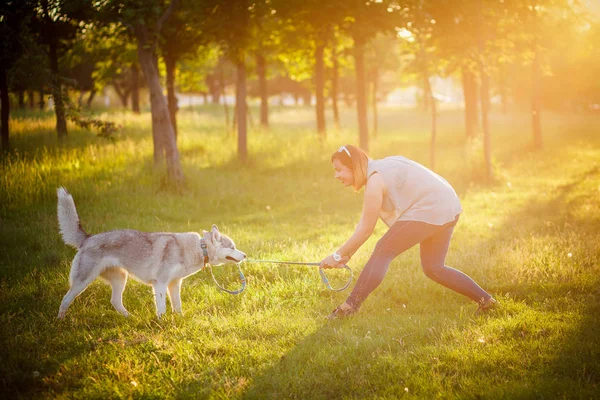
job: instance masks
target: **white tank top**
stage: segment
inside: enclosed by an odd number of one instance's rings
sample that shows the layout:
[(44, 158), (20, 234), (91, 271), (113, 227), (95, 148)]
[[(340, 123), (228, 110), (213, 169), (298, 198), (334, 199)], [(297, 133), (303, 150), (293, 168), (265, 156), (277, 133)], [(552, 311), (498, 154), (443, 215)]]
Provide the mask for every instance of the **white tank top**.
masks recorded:
[(408, 220), (424, 222), (435, 225), (443, 225), (454, 220), (462, 210), (459, 199), (453, 188), (445, 179), (418, 163), (401, 156), (395, 156), (382, 159), (369, 161), (366, 175), (370, 178), (376, 171), (382, 177), (387, 190), (383, 200), (380, 217), (390, 227), (397, 221)]

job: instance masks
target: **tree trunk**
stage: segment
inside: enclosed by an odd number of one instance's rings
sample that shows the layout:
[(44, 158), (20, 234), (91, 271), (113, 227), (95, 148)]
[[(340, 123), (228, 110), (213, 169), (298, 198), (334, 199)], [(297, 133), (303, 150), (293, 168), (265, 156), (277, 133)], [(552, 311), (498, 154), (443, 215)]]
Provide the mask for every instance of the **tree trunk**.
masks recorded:
[(175, 137), (176, 140), (178, 135), (176, 116), (178, 107), (177, 103), (177, 99), (175, 93), (175, 85), (176, 61), (175, 57), (171, 53), (167, 53), (164, 58), (166, 69), (167, 100), (168, 104), (169, 114)]
[(171, 181), (178, 185), (183, 182), (183, 173), (181, 168), (179, 155), (171, 122), (167, 103), (161, 86), (157, 63), (152, 49), (145, 45), (144, 37), (148, 34), (143, 26), (136, 26), (136, 32), (138, 39), (138, 54), (140, 65), (143, 71), (150, 93), (150, 100), (152, 120), (152, 127), (154, 146), (154, 162), (155, 166), (161, 165), (166, 155), (167, 172)]
[(137, 114), (140, 114), (139, 89), (139, 67), (137, 63), (134, 63), (131, 67), (131, 89), (132, 111)]
[(481, 92), (480, 96), (481, 102), (481, 110), (482, 116), (481, 120), (482, 124), (484, 147), (484, 154), (486, 175), (489, 181), (492, 179), (491, 152), (491, 141), (488, 118), (490, 106), (489, 91), (489, 77), (481, 60), (480, 63), (481, 85)]
[(541, 69), (539, 57), (539, 48), (534, 40), (533, 49), (534, 57), (532, 65), (532, 122), (533, 142), (534, 148), (540, 150), (543, 146), (541, 124), (541, 105), (542, 101), (541, 94)]
[(88, 109), (91, 109), (92, 102), (96, 94), (96, 90), (94, 89), (92, 89), (88, 98), (86, 105)]
[(35, 107), (34, 91), (33, 90), (29, 90), (28, 93), (28, 106), (30, 110), (33, 110)]
[(40, 97), (38, 105), (40, 111), (44, 111), (45, 107), (45, 92), (43, 84), (42, 86), (39, 90), (39, 97)]
[(426, 98), (428, 97), (431, 110), (431, 129), (430, 152), (430, 168), (434, 170), (436, 166), (435, 149), (436, 140), (437, 132), (437, 114), (435, 98), (433, 96), (429, 75), (426, 69), (424, 75), (425, 88), (424, 89)]
[(481, 119), (483, 133), (484, 151), (484, 157), (486, 177), (490, 182), (493, 178), (491, 160), (491, 139), (488, 118), (490, 106), (489, 89), (489, 77), (487, 69), (487, 65), (485, 65), (484, 38), (485, 33), (484, 30), (482, 5), (481, 2), (477, 4), (479, 9), (478, 18), (479, 29), (478, 42), (478, 64), (481, 83), (480, 86), (480, 97), (482, 118)]
[(499, 90), (499, 94), (501, 99), (502, 111), (503, 115), (506, 115), (508, 112), (508, 103), (507, 84), (506, 67), (500, 69), (500, 77), (498, 81)]
[(337, 130), (341, 129), (340, 128), (340, 120), (338, 106), (338, 89), (339, 71), (339, 67), (337, 54), (334, 43), (332, 47), (333, 52), (332, 57), (333, 66), (331, 88), (331, 95), (334, 123)]
[(238, 156), (241, 161), (245, 161), (247, 158), (247, 122), (246, 99), (246, 74), (245, 59), (243, 50), (237, 50), (240, 52), (236, 61), (237, 72), (236, 87), (236, 105), (238, 140)]
[(354, 99), (352, 95), (346, 91), (345, 93), (344, 91), (344, 102), (345, 100), (346, 107), (351, 108), (354, 104)]
[(128, 101), (129, 93), (127, 90), (123, 91), (120, 89), (119, 84), (115, 82), (113, 85), (114, 89), (119, 98), (121, 102), (123, 107), (126, 108), (128, 107)]
[(365, 78), (364, 59), (364, 43), (362, 39), (354, 37), (354, 52), (356, 75), (356, 98), (360, 148), (367, 152), (369, 151), (368, 144), (368, 128), (367, 113), (366, 90)]
[(21, 89), (18, 93), (18, 109), (22, 110), (25, 109), (25, 92), (22, 90)]
[(466, 138), (474, 138), (477, 133), (478, 118), (477, 115), (477, 85), (474, 73), (465, 67), (462, 68), (462, 78), (463, 90), (465, 109), (464, 108), (465, 116), (465, 122)]
[[(216, 105), (220, 103), (220, 93), (222, 92), (222, 88), (217, 84), (217, 80), (214, 74), (209, 74), (206, 78), (206, 83), (211, 96), (212, 102), (212, 103)], [(222, 69), (222, 62), (219, 62), (219, 69)]]
[(254, 129), (254, 122), (251, 109), (246, 102), (245, 108), (246, 110), (247, 115), (247, 119), (250, 129)]
[(10, 148), (9, 147), (9, 110), (10, 108), (9, 101), (8, 84), (6, 70), (0, 67), (0, 124), (1, 148), (3, 152), (8, 152)]
[(319, 38), (317, 38), (315, 53), (315, 76), (316, 90), (315, 94), (316, 100), (316, 113), (317, 133), (321, 139), (325, 139), (326, 137), (325, 115), (324, 94), (325, 69), (324, 64), (324, 42)]
[(312, 102), (312, 93), (309, 91), (302, 93), (301, 95), (303, 106), (308, 107), (310, 107)]
[(379, 71), (377, 65), (373, 70), (372, 83), (372, 101), (373, 123), (373, 137), (376, 138), (378, 131), (378, 119), (377, 96), (378, 91)]
[(236, 104), (234, 105), (234, 109), (232, 123), (232, 132), (235, 132), (237, 129), (237, 119), (238, 115), (237, 98), (237, 79), (236, 81)]
[(59, 139), (62, 139), (68, 135), (65, 113), (65, 108), (59, 74), (58, 64), (57, 39), (52, 37), (49, 44), (49, 52), (50, 66), (52, 77), (52, 93), (56, 118), (56, 130)]
[(261, 101), (260, 108), (260, 123), (263, 128), (267, 129), (269, 124), (268, 119), (268, 95), (266, 75), (266, 63), (265, 59), (263, 55), (259, 53), (257, 56), (257, 69), (259, 84), (259, 92)]
[(225, 117), (225, 121), (226, 133), (227, 135), (229, 132), (229, 108), (227, 102), (227, 100), (225, 94), (225, 83), (224, 72), (222, 63), (220, 63), (219, 68), (219, 84), (221, 92), (221, 96), (223, 103)]

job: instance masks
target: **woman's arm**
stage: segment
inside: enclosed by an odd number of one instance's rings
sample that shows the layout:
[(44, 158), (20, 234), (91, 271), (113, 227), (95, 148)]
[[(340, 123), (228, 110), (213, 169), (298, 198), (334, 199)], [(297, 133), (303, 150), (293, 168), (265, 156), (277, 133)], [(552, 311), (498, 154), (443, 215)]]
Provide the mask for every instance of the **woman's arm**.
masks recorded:
[[(376, 173), (369, 178), (365, 190), (362, 216), (353, 234), (336, 252), (343, 257), (342, 262), (347, 261), (360, 247), (370, 236), (374, 231), (382, 204), (385, 189), (385, 185), (382, 177)], [(334, 266), (338, 264), (331, 255), (321, 262), (321, 266), (326, 265)]]

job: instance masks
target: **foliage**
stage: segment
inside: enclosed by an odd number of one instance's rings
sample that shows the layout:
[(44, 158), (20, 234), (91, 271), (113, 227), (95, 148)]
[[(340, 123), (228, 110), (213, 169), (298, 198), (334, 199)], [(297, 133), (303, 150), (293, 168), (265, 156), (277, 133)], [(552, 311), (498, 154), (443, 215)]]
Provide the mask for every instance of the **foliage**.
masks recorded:
[(219, 61), (220, 51), (216, 46), (199, 46), (194, 54), (189, 55), (181, 60), (179, 66), (177, 73), (177, 84), (178, 92), (183, 93), (196, 93), (207, 92), (206, 77), (215, 70)]
[(17, 62), (32, 41), (30, 33), (28, 28), (33, 14), (33, 4), (28, 1), (5, 1), (0, 4), (0, 65), (3, 69), (8, 70)]
[(91, 118), (91, 117), (82, 115), (81, 110), (76, 108), (71, 104), (69, 104), (66, 109), (66, 118), (78, 126), (87, 130), (91, 130), (93, 129), (97, 130), (97, 135), (100, 137), (112, 140), (116, 140), (116, 137), (121, 128), (114, 122)]

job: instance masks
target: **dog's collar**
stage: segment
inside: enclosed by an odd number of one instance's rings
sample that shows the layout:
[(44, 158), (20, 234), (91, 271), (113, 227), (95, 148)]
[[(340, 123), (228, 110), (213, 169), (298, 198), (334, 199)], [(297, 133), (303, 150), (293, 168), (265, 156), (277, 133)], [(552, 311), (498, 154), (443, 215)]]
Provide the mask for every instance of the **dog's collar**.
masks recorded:
[(201, 247), (203, 251), (203, 253), (204, 259), (203, 257), (204, 263), (204, 268), (208, 263), (209, 265), (209, 257), (207, 249), (207, 245), (204, 239), (202, 237), (201, 242)]

